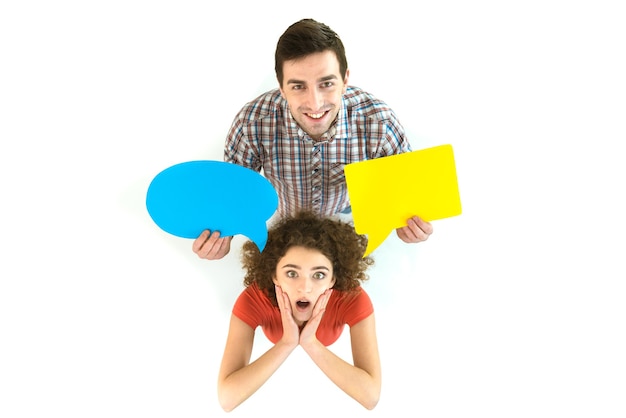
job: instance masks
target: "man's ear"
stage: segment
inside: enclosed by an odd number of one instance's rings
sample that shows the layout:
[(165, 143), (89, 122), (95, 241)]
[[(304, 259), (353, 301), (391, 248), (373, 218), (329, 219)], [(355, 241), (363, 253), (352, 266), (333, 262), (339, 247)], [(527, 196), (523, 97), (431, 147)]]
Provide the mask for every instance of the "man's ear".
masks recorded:
[(343, 82), (344, 86), (343, 87), (343, 93), (345, 93), (347, 89), (349, 77), (349, 73), (350, 73), (349, 69), (346, 69), (346, 73)]
[(280, 92), (283, 98), (285, 98), (285, 96), (283, 90), (281, 81), (280, 81), (277, 76), (277, 81), (279, 89)]

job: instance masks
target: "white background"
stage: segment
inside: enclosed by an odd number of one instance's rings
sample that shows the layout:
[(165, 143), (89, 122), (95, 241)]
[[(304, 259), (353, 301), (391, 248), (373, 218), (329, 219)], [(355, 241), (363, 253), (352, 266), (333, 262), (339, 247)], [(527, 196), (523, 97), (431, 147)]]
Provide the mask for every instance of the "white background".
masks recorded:
[[(397, 111), (416, 149), (450, 143), (454, 148), (464, 214), (434, 223), (435, 233), (426, 244), (404, 245), (393, 234), (374, 253), (377, 263), (366, 286), (375, 304), (384, 377), (381, 401), (374, 411), (368, 412), (332, 385), (300, 350), (295, 353), (260, 391), (229, 415), (234, 417), (273, 416), (561, 417), (626, 417), (626, 305), (624, 159), (626, 102), (625, 15), (614, 1), (424, 2), (387, 1), (245, 2), (161, 1), (4, 1), (0, 7), (0, 240), (0, 417), (209, 417), (227, 415), (218, 406), (215, 383), (232, 304), (243, 286), (237, 251), (245, 237), (236, 237), (230, 256), (218, 262), (201, 261), (191, 252), (191, 241), (166, 235), (152, 223), (145, 208), (145, 193), (153, 175), (172, 164), (193, 159), (221, 159), (223, 140), (234, 115), (246, 101), (274, 86), (273, 55), (277, 39), (289, 23), (311, 16), (335, 28), (346, 44), (352, 84), (363, 87), (388, 102)], [(349, 360), (348, 338), (343, 338), (332, 348)], [(256, 350), (268, 348), (261, 334)]]

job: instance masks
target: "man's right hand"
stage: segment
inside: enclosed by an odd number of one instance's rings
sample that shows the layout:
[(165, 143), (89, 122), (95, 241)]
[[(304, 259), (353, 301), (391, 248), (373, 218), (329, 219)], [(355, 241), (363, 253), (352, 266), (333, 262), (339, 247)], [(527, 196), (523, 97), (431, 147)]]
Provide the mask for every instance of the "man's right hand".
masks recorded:
[(212, 233), (208, 230), (204, 230), (201, 234), (193, 243), (192, 249), (198, 256), (198, 257), (209, 260), (215, 260), (223, 258), (227, 254), (229, 253), (232, 236), (226, 237), (220, 237), (220, 233), (216, 231)]

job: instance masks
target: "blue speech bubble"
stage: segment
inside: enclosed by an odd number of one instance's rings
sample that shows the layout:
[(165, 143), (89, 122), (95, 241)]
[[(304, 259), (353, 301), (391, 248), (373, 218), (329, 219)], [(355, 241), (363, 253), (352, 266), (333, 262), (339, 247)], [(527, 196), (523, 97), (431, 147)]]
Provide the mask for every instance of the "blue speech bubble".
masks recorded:
[(256, 244), (260, 251), (264, 249), (267, 239), (267, 222), (275, 212), (278, 206), (278, 195), (269, 181), (256, 171), (231, 163), (207, 160), (200, 160), (180, 163), (167, 168), (155, 176), (148, 188), (146, 199), (146, 207), (153, 221), (164, 231), (178, 237), (196, 239), (204, 230), (219, 231), (221, 236), (245, 235)]

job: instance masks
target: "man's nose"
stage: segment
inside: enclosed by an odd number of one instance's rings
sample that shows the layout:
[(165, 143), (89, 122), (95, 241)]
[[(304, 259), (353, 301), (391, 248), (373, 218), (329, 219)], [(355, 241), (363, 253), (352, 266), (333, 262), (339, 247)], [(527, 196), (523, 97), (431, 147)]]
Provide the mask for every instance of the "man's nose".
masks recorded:
[(311, 88), (309, 89), (308, 98), (308, 104), (309, 108), (313, 111), (317, 111), (322, 109), (323, 105), (323, 96), (321, 92), (316, 88)]

